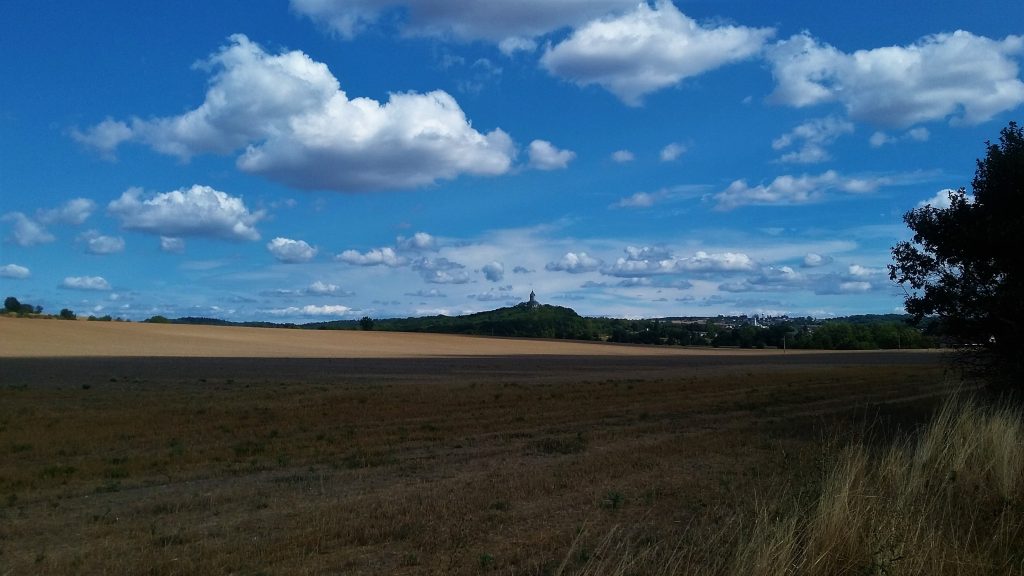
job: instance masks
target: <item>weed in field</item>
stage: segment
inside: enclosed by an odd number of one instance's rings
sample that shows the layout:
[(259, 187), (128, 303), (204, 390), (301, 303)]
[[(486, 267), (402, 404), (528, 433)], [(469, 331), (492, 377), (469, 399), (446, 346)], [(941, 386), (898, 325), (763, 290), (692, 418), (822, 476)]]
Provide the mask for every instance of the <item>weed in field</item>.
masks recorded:
[(610, 510), (618, 510), (623, 507), (626, 499), (624, 494), (621, 492), (613, 490), (606, 493), (600, 501), (600, 506), (605, 509)]

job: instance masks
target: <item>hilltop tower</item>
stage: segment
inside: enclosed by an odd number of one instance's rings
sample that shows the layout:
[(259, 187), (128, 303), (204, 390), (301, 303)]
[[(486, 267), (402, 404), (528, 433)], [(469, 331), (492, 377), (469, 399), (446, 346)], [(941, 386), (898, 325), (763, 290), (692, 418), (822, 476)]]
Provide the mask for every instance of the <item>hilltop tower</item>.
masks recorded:
[(537, 302), (535, 292), (531, 290), (528, 303), (527, 302), (527, 307), (532, 309), (540, 306), (539, 302)]

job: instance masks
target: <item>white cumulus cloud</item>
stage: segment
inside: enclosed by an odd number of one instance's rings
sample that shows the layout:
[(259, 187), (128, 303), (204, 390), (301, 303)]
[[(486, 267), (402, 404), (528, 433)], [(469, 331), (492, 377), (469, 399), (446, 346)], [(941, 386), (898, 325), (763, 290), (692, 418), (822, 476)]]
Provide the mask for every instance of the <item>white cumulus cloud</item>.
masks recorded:
[(408, 238), (401, 236), (397, 238), (396, 244), (399, 249), (404, 251), (419, 252), (424, 252), (435, 251), (438, 247), (438, 243), (436, 238), (430, 234), (425, 232), (417, 232)]
[[(929, 206), (939, 209), (947, 209), (951, 206), (950, 195), (957, 191), (950, 189), (944, 189), (939, 191), (932, 197), (928, 199), (920, 201), (916, 206), (918, 208)], [(973, 197), (969, 195), (967, 197), (969, 201)]]
[(730, 63), (750, 58), (760, 51), (765, 41), (774, 34), (774, 30), (766, 28), (760, 29), (738, 26), (704, 26), (680, 12), (670, 0), (658, 0), (653, 7), (642, 1), (629, 13), (592, 21), (576, 29), (566, 40), (547, 48), (541, 59), (541, 65), (551, 73), (581, 85), (599, 85), (629, 105), (639, 105), (646, 94), (677, 84), (685, 78), (696, 76)]
[(364, 253), (354, 250), (346, 250), (336, 256), (336, 260), (344, 262), (349, 264), (361, 266), (377, 266), (381, 265), (391, 267), (405, 266), (409, 262), (403, 257), (399, 256), (393, 248), (389, 247), (384, 247), (370, 250)]
[(94, 230), (90, 230), (79, 237), (80, 241), (85, 242), (85, 248), (88, 253), (99, 255), (105, 255), (123, 252), (125, 248), (125, 241), (122, 237), (106, 236)]
[(302, 240), (297, 240), (280, 237), (276, 237), (267, 244), (267, 248), (274, 258), (283, 263), (299, 263), (311, 261), (316, 255), (319, 250)]
[(989, 120), (998, 113), (1015, 108), (1024, 102), (1024, 83), (1019, 78), (1019, 67), (1014, 58), (1024, 50), (1024, 36), (1008, 36), (1002, 40), (995, 40), (962, 31), (927, 36), (908, 46), (892, 46), (854, 52), (847, 54), (804, 33), (780, 42), (768, 50), (768, 57), (777, 85), (771, 97), (775, 102), (796, 107), (803, 107), (828, 102), (840, 102), (852, 119), (884, 126), (906, 127), (925, 122), (949, 119), (955, 123), (975, 124)]
[(266, 215), (263, 211), (250, 212), (241, 197), (235, 197), (207, 186), (194, 185), (190, 188), (165, 193), (145, 194), (138, 188), (131, 188), (108, 205), (108, 212), (120, 220), (122, 228), (170, 237), (193, 236), (203, 236), (234, 240), (259, 240), (259, 233), (253, 226)]
[(666, 162), (670, 162), (676, 160), (686, 152), (686, 147), (678, 143), (671, 143), (663, 147), (659, 155), (661, 161)]
[(29, 268), (15, 264), (8, 264), (0, 267), (0, 277), (12, 279), (24, 279), (30, 277), (31, 273)]
[(595, 271), (599, 269), (602, 264), (600, 259), (592, 257), (585, 252), (567, 252), (561, 259), (555, 262), (550, 262), (544, 267), (549, 271), (562, 271), (572, 273), (579, 273)]
[(59, 288), (88, 291), (107, 291), (112, 289), (107, 280), (99, 276), (83, 276), (81, 277), (65, 277)]
[(829, 256), (822, 255), (817, 253), (807, 253), (804, 257), (802, 265), (806, 268), (811, 268), (823, 266), (830, 263), (834, 260)]
[(567, 168), (569, 163), (574, 159), (576, 155), (573, 151), (567, 150), (559, 149), (549, 142), (544, 140), (533, 140), (528, 147), (529, 163), (532, 168), (548, 171)]
[(618, 150), (613, 152), (611, 156), (612, 160), (618, 163), (625, 163), (632, 162), (635, 158), (634, 153), (626, 149)]
[[(132, 136), (108, 141), (111, 147), (132, 139), (163, 153), (186, 159), (201, 153), (227, 154), (243, 150), (237, 161), (238, 168), (297, 188), (355, 191), (418, 187), (464, 174), (499, 175), (510, 170), (516, 150), (511, 138), (499, 128), (485, 134), (475, 130), (454, 98), (441, 90), (425, 93), (392, 93), (385, 103), (368, 98), (349, 98), (326, 65), (297, 50), (271, 55), (242, 34), (231, 35), (229, 43), (197, 66), (212, 73), (205, 101), (198, 107), (179, 116), (143, 120), (135, 118), (126, 124)], [(97, 145), (103, 142), (94, 132), (110, 129), (103, 123), (79, 135), (79, 140)]]

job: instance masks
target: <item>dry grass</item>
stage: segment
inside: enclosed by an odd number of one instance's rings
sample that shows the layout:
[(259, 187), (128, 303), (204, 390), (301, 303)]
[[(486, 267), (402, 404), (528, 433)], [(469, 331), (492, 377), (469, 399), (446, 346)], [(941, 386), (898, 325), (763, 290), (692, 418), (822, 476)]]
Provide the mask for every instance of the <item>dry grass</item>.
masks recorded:
[(810, 498), (801, 498), (790, 490), (776, 490), (776, 497), (757, 505), (752, 517), (741, 512), (728, 519), (729, 530), (699, 532), (697, 540), (679, 541), (669, 554), (620, 539), (613, 530), (602, 546), (602, 553), (575, 574), (623, 575), (628, 574), (741, 574), (755, 576), (818, 575), (1024, 575), (1024, 415), (1019, 408), (980, 405), (970, 400), (955, 399), (946, 404), (920, 433), (876, 448), (860, 443), (841, 449), (835, 445), (824, 452), (822, 482)]
[(1019, 410), (1003, 407), (983, 407), (971, 402), (954, 401), (946, 405), (918, 437), (899, 442), (879, 454), (859, 444), (844, 450), (828, 473), (817, 503), (776, 519), (766, 512), (752, 537), (739, 547), (733, 573), (830, 575), (849, 574), (1024, 574), (1024, 417)]

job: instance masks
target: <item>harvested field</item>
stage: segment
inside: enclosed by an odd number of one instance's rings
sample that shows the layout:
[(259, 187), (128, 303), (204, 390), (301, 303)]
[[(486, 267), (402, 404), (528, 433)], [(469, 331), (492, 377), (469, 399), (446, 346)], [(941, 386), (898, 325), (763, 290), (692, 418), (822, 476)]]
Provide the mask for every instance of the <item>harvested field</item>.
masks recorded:
[[(573, 574), (614, 544), (670, 557), (681, 547), (699, 547), (704, 535), (741, 526), (764, 499), (783, 491), (798, 491), (818, 477), (822, 441), (870, 437), (883, 439), (926, 420), (945, 391), (941, 355), (929, 352), (783, 354), (643, 348), (572, 343), (365, 333), (336, 333), (71, 322), (1, 320), (0, 398), (0, 574), (558, 574)], [(124, 330), (112, 352), (83, 345), (81, 333), (60, 336), (63, 325), (71, 330)], [(172, 354), (196, 337), (204, 342), (189, 355)], [(231, 358), (232, 346), (258, 347)], [(19, 353), (29, 341), (37, 354)], [(150, 354), (159, 340), (166, 354)]]

